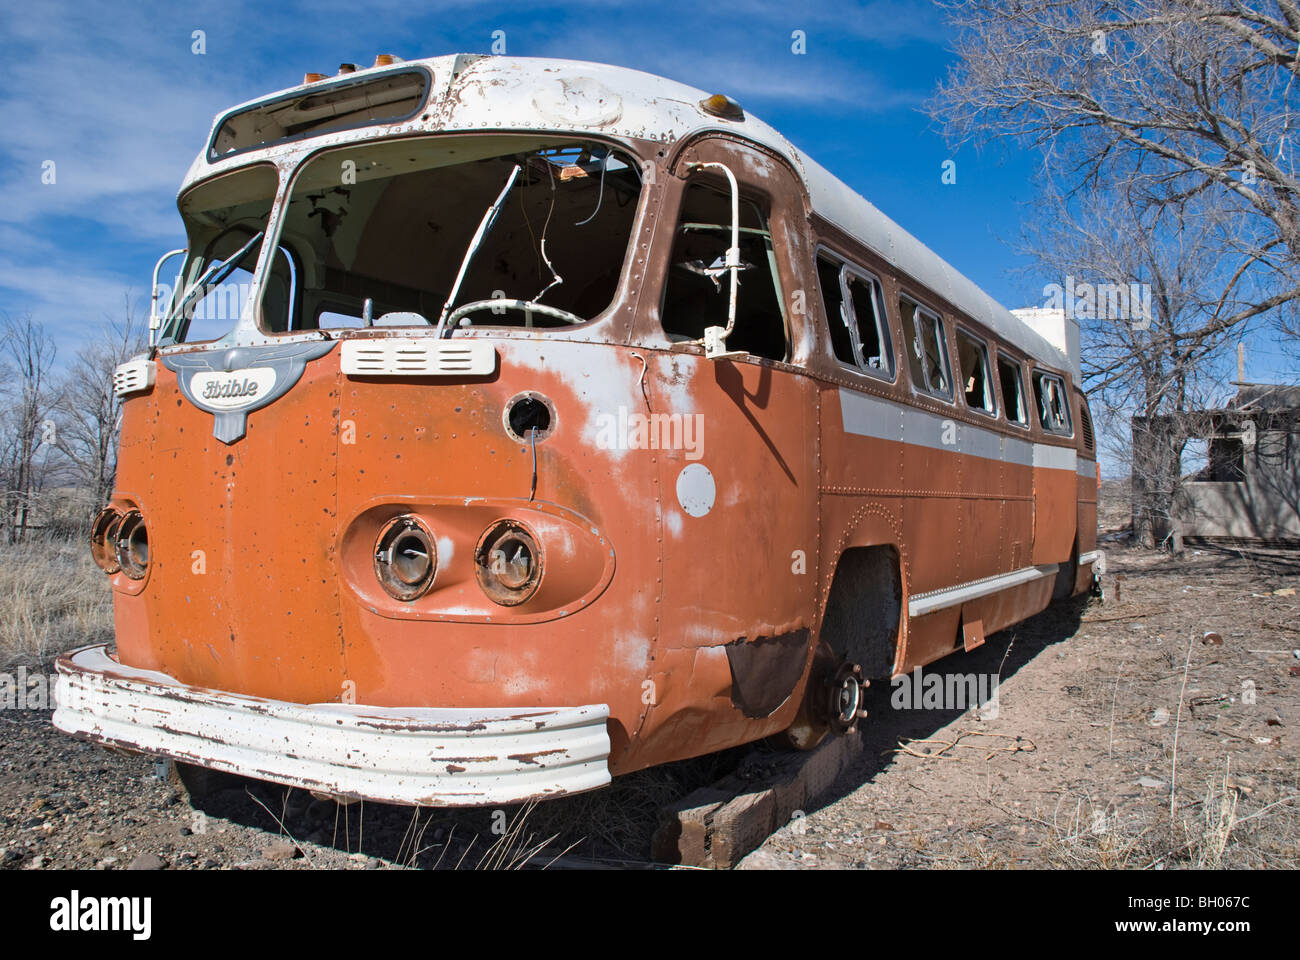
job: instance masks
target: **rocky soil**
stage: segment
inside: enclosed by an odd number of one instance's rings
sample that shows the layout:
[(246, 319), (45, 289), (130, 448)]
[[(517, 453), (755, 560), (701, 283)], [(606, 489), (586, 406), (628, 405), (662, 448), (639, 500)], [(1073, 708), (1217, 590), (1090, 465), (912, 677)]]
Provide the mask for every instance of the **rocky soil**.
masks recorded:
[[(963, 709), (897, 709), (889, 685), (873, 687), (862, 756), (821, 803), (777, 832), (741, 864), (746, 868), (866, 867), (1282, 867), (1300, 866), (1300, 604), (1300, 558), (1200, 547), (1177, 558), (1120, 547), (1111, 550), (1108, 601), (1060, 605), (973, 650), (933, 665), (942, 674), (999, 677), (997, 702)], [(644, 866), (659, 808), (775, 749), (762, 744), (621, 778), (608, 790), (552, 802), (530, 810), (436, 811), (357, 804), (346, 807), (268, 785), (242, 782), (195, 807), (149, 758), (116, 754), (72, 740), (52, 729), (49, 709), (0, 709), (0, 865), (7, 869), (342, 869)], [(44, 677), (36, 664), (26, 681), (34, 696)]]

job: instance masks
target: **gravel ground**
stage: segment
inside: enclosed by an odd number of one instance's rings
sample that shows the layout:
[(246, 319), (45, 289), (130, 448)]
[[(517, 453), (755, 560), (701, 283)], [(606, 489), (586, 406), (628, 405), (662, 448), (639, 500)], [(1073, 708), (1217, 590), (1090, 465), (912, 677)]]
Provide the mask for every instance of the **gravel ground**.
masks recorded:
[[(1300, 739), (1291, 733), (1300, 721), (1300, 598), (1300, 561), (1202, 548), (1177, 558), (1122, 548), (1112, 551), (1109, 602), (1062, 604), (974, 650), (933, 665), (942, 673), (999, 676), (997, 709), (894, 709), (889, 685), (872, 687), (863, 755), (821, 804), (779, 831), (742, 863), (742, 868), (868, 867), (1295, 867), (1300, 864)], [(745, 764), (759, 765), (772, 747), (761, 745), (620, 778), (611, 789), (547, 803), (530, 811), (430, 811), (362, 804), (346, 807), (264, 784), (241, 782), (195, 807), (148, 758), (118, 754), (72, 740), (51, 728), (48, 709), (2, 709), (0, 713), (0, 866), (6, 869), (299, 869), (469, 868), (516, 865), (537, 849), (533, 866), (643, 866), (659, 808)], [(42, 681), (35, 671), (28, 681), (34, 698)]]

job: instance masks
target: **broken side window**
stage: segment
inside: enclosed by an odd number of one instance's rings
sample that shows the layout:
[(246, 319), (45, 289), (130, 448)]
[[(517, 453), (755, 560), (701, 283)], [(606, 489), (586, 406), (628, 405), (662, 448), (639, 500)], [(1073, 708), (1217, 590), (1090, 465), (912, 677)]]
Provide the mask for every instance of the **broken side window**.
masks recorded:
[(1027, 411), (1025, 406), (1020, 362), (999, 351), (998, 358), (998, 366), (1001, 391), (1008, 421), (1025, 426), (1029, 424)]
[(869, 374), (893, 380), (893, 355), (887, 320), (883, 307), (884, 299), (879, 282), (876, 278), (822, 252), (817, 259), (819, 280), (834, 352), (839, 362)]
[[(671, 341), (690, 341), (702, 338), (706, 327), (727, 325), (730, 273), (723, 265), (731, 234), (731, 194), (697, 180), (686, 187), (672, 249), (661, 312), (663, 330)], [(740, 205), (740, 269), (735, 328), (726, 341), (727, 348), (775, 360), (788, 358), (788, 339), (774, 248), (765, 210), (742, 194)]]
[[(270, 332), (361, 327), (434, 327), (446, 307), (451, 328), (512, 326), (553, 330), (592, 320), (612, 305), (630, 246), (641, 188), (638, 162), (630, 155), (598, 142), (495, 134), (469, 137), (426, 137), (355, 145), (318, 154), (296, 174), (284, 214), (281, 243), (301, 260), (301, 325), (279, 325), (264, 301), (263, 326)], [(488, 211), (496, 208), (476, 248), (473, 242)]]
[(884, 298), (879, 281), (875, 277), (846, 266), (844, 275), (854, 319), (852, 329), (858, 340), (859, 364), (865, 372), (893, 380), (893, 353), (884, 306)]
[(899, 306), (905, 343), (913, 385), (918, 390), (950, 401), (953, 395), (948, 363), (946, 342), (942, 322), (937, 314), (906, 297), (900, 297)]
[(823, 254), (817, 256), (817, 273), (835, 358), (847, 366), (856, 367), (857, 363), (848, 321), (844, 309), (844, 298), (841, 283), (842, 264)]
[(967, 405), (970, 409), (996, 417), (997, 408), (990, 376), (987, 347), (983, 341), (964, 329), (958, 327), (957, 336), (958, 355), (962, 374), (963, 393)]
[(1034, 371), (1033, 379), (1040, 422), (1041, 426), (1050, 433), (1063, 436), (1072, 436), (1071, 419), (1065, 395), (1064, 382), (1058, 376), (1040, 371)]

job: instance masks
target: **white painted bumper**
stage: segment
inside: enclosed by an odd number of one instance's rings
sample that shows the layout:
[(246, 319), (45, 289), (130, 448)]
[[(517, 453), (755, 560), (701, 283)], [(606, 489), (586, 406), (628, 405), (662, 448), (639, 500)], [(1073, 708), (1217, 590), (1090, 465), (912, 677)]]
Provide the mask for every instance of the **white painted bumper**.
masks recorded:
[(1098, 575), (1104, 575), (1106, 571), (1106, 556), (1104, 551), (1098, 549), (1087, 553), (1081, 554), (1078, 558), (1078, 566), (1084, 566), (1090, 563), (1093, 564), (1094, 573)]
[(124, 666), (108, 656), (104, 645), (95, 645), (59, 657), (54, 725), (61, 730), (90, 741), (164, 756), (216, 770), (332, 794), (400, 804), (439, 806), (492, 805), (580, 792), (609, 784), (607, 707), (468, 709), (432, 708), (393, 708), (325, 703), (305, 705), (186, 686), (168, 675)]

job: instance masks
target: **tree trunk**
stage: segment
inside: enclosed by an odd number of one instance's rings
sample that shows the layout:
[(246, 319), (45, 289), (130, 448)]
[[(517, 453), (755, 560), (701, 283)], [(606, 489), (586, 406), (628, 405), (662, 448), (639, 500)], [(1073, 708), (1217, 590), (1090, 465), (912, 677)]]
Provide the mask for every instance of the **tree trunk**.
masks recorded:
[(1173, 501), (1180, 470), (1173, 421), (1170, 417), (1159, 416), (1150, 418), (1132, 418), (1132, 515), (1134, 538), (1143, 547), (1156, 547), (1172, 532)]

